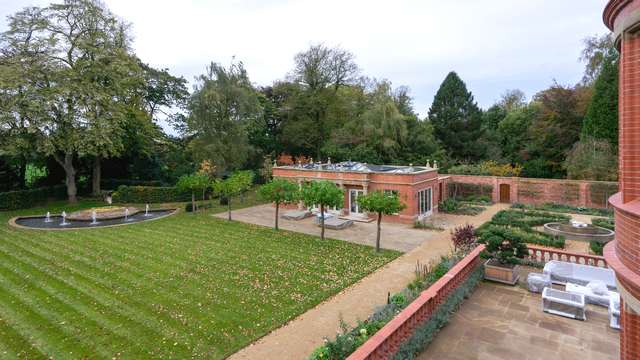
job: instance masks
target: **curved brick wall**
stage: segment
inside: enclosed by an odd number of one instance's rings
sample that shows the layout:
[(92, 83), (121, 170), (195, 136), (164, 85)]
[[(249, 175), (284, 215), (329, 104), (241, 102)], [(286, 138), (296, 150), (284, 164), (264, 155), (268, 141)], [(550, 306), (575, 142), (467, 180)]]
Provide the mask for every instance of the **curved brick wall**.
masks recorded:
[(603, 15), (604, 22), (614, 33), (620, 51), (619, 100), (619, 193), (610, 198), (611, 205), (615, 208), (616, 228), (616, 239), (605, 247), (604, 255), (610, 267), (615, 271), (622, 300), (620, 345), (620, 360), (640, 359), (640, 147), (640, 75), (640, 12), (640, 0), (610, 0), (606, 6)]

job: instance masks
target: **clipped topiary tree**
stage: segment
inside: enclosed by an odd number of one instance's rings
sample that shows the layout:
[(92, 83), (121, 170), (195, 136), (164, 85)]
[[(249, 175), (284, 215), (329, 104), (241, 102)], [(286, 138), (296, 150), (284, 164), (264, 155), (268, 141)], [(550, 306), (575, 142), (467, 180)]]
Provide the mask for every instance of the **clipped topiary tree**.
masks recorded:
[(522, 259), (528, 256), (528, 250), (526, 244), (516, 237), (502, 237), (492, 232), (485, 240), (486, 246), (486, 251), (492, 258), (496, 260), (502, 265), (515, 265), (519, 263), (519, 259)]
[(381, 222), (383, 215), (391, 215), (399, 212), (407, 206), (401, 202), (397, 194), (391, 193), (384, 193), (380, 191), (369, 192), (367, 195), (359, 196), (357, 200), (360, 207), (366, 211), (370, 212), (374, 212), (378, 214), (377, 222), (376, 251), (380, 251)]
[(258, 189), (258, 195), (260, 199), (271, 202), (275, 204), (275, 229), (278, 230), (279, 208), (281, 204), (288, 204), (296, 202), (299, 198), (299, 190), (298, 185), (284, 179), (279, 178), (275, 178)]
[(302, 189), (301, 193), (301, 197), (305, 205), (308, 207), (315, 205), (320, 207), (321, 215), (320, 219), (321, 223), (321, 239), (324, 239), (325, 230), (324, 221), (325, 209), (328, 207), (341, 207), (343, 203), (343, 191), (333, 183), (328, 181), (319, 181), (306, 184)]
[(191, 196), (192, 210), (194, 212), (196, 211), (195, 196), (196, 192), (202, 192), (211, 185), (210, 179), (205, 175), (201, 173), (194, 173), (196, 174), (185, 175), (181, 177), (175, 187), (180, 191), (191, 192)]
[[(228, 220), (232, 220), (231, 215), (231, 200), (233, 196), (236, 196), (245, 192), (251, 187), (253, 179), (253, 172), (241, 171), (233, 174), (225, 180), (217, 180), (212, 184), (213, 192), (226, 199), (227, 201)], [(250, 172), (251, 176), (248, 175)]]

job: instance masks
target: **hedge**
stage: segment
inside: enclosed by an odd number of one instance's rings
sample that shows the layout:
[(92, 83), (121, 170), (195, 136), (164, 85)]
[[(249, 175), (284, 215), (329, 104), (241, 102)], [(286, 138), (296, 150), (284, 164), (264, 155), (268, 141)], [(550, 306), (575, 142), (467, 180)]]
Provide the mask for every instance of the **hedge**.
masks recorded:
[(175, 202), (183, 202), (191, 200), (191, 195), (192, 194), (178, 191), (175, 187), (161, 187), (139, 186), (128, 186), (122, 185), (113, 194), (112, 198), (114, 203), (152, 203)]
[(502, 210), (495, 214), (491, 221), (492, 223), (500, 225), (516, 226), (521, 227), (528, 228), (537, 226), (541, 226), (547, 223), (554, 222), (568, 222), (572, 217), (563, 214), (535, 211), (513, 210)]
[(593, 225), (608, 229), (614, 231), (615, 231), (615, 222), (613, 218), (592, 218), (591, 222)]
[(499, 225), (491, 223), (487, 223), (477, 229), (476, 232), (479, 238), (478, 243), (486, 243), (491, 236), (496, 236), (507, 239), (518, 239), (522, 242), (529, 244), (533, 244), (563, 249), (565, 246), (565, 238), (562, 236), (554, 236), (524, 227), (512, 227), (503, 225)]
[(56, 200), (62, 200), (67, 198), (66, 185), (57, 185), (55, 186), (38, 188), (34, 189), (26, 190), (12, 191), (0, 193), (0, 209), (5, 210), (11, 210), (28, 208), (51, 199)]
[(140, 186), (161, 187), (165, 185), (162, 181), (156, 180), (142, 180), (120, 179), (101, 179), (101, 188), (104, 190), (114, 190), (118, 189), (121, 185), (130, 186)]
[(547, 203), (540, 205), (525, 204), (519, 203), (515, 203), (510, 207), (517, 209), (540, 210), (552, 212), (571, 213), (600, 216), (613, 216), (613, 209), (595, 208), (591, 208), (581, 207), (563, 204)]

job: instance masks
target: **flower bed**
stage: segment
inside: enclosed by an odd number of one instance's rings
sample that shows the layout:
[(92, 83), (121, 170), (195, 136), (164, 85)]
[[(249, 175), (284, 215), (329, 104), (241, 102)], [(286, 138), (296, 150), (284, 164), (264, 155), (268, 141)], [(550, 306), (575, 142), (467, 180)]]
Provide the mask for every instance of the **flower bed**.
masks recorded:
[(568, 205), (563, 204), (547, 203), (540, 205), (524, 204), (518, 203), (514, 203), (511, 208), (517, 209), (538, 210), (554, 212), (567, 213), (572, 213), (588, 215), (603, 216), (613, 216), (613, 210), (609, 209), (593, 208), (579, 207)]
[(569, 221), (570, 217), (565, 215), (538, 211), (512, 210), (502, 210), (495, 215), (490, 222), (486, 223), (477, 229), (477, 234), (479, 238), (479, 242), (484, 243), (492, 236), (496, 236), (504, 238), (515, 238), (526, 243), (558, 248), (564, 248), (565, 244), (565, 238), (561, 236), (555, 236), (539, 231), (533, 229), (534, 226), (540, 226), (550, 222), (560, 222)]

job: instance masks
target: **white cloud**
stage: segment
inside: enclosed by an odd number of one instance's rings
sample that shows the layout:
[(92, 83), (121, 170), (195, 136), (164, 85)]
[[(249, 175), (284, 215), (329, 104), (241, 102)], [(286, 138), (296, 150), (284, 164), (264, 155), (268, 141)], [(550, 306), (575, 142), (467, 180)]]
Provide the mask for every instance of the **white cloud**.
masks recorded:
[[(440, 83), (450, 69), (457, 71), (474, 93), (481, 106), (488, 107), (508, 88), (520, 88), (530, 96), (549, 85), (554, 79), (570, 85), (580, 79), (584, 67), (578, 61), (584, 37), (607, 31), (600, 19), (605, 0), (464, 0), (448, 1), (434, 0), (360, 1), (338, 0), (261, 1), (257, 0), (208, 1), (142, 0), (104, 0), (112, 11), (133, 24), (134, 46), (138, 55), (145, 61), (159, 67), (165, 67), (191, 81), (211, 61), (228, 63), (233, 55), (245, 63), (252, 81), (262, 86), (283, 78), (293, 65), (293, 56), (313, 43), (322, 42), (328, 45), (338, 45), (353, 52), (365, 75), (389, 79), (396, 85), (407, 85), (412, 89), (416, 111), (425, 114)], [(0, 13), (8, 15), (25, 5), (44, 3), (42, 1), (23, 1), (23, 4), (0, 4)]]

